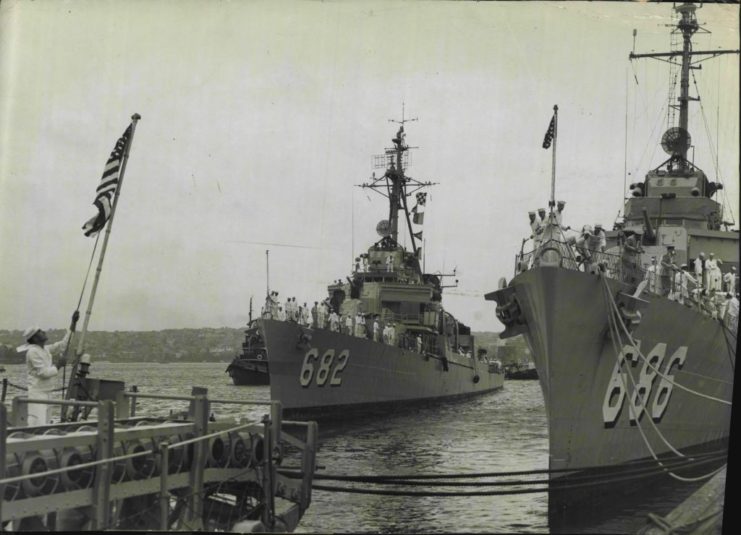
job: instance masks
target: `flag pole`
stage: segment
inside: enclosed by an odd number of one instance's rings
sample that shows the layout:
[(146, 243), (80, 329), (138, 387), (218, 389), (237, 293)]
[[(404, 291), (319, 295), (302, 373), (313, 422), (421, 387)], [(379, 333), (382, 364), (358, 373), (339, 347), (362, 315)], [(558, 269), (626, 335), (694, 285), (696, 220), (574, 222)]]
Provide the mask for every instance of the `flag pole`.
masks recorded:
[[(122, 186), (127, 162), (137, 123), (141, 116), (136, 112), (132, 117), (131, 132), (123, 154), (117, 185), (105, 234), (98, 261), (96, 272), (88, 302), (88, 306), (85, 315), (83, 326), (78, 343), (76, 357), (71, 374), (70, 381), (74, 380), (77, 370), (80, 358), (83, 352), (85, 339), (96, 291), (100, 276), (107, 246), (115, 213), (118, 200)], [(71, 390), (67, 389), (68, 398)]]
[(554, 105), (554, 126), (553, 139), (552, 164), (551, 197), (550, 195), (549, 206), (551, 213), (555, 205), (555, 192), (556, 170), (556, 156), (557, 138), (558, 110), (558, 106)]

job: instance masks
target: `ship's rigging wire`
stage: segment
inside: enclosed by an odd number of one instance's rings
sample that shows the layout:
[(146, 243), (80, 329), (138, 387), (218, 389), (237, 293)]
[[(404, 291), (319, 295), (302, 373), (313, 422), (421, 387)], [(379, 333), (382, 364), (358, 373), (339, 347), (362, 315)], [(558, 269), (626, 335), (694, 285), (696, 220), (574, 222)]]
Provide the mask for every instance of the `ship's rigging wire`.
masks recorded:
[[(699, 100), (701, 114), (710, 147), (711, 156), (715, 169), (716, 178), (723, 186), (721, 194), (723, 197), (722, 205), (724, 209), (727, 207), (732, 219), (731, 223), (735, 225), (735, 218), (727, 196), (725, 186), (719, 165), (718, 157), (719, 151), (711, 136), (710, 129), (703, 105), (702, 100)], [(696, 78), (693, 71), (692, 73), (692, 77), (696, 92), (698, 95), (700, 94)]]
[[(605, 277), (601, 277), (603, 284), (603, 292), (610, 302), (607, 307), (610, 312), (608, 319), (608, 324), (618, 339), (611, 337), (616, 353), (616, 359), (619, 366), (619, 347), (622, 342), (617, 326), (619, 322), (632, 346), (645, 362), (649, 366), (659, 375), (668, 381), (646, 358), (634, 342), (630, 334), (619, 315), (618, 308), (611, 293)], [(656, 462), (674, 479), (685, 482), (695, 482), (711, 478), (722, 470), (723, 466), (707, 474), (691, 478), (678, 475), (666, 468), (651, 446), (642, 428), (639, 415), (635, 415), (633, 403), (624, 375), (628, 375), (633, 383), (633, 395), (637, 392), (635, 380), (628, 370), (625, 374), (620, 374), (626, 391), (626, 396), (629, 396), (629, 409), (635, 418), (635, 422), (647, 449)], [(656, 426), (644, 405), (642, 396), (641, 398), (641, 409), (646, 411), (648, 420), (651, 424), (659, 437), (674, 453), (681, 457), (686, 456), (675, 449), (666, 439)], [(710, 397), (703, 394), (702, 397)]]
[(624, 200), (627, 199), (627, 164), (628, 142), (628, 107), (629, 103), (628, 99), (629, 91), (629, 75), (627, 67), (626, 69), (625, 92), (625, 105), (624, 128), (624, 153), (623, 186), (623, 196)]
[[(649, 166), (654, 157), (659, 144), (651, 141), (654, 137), (657, 127), (662, 122), (660, 119), (664, 114), (667, 104), (665, 101), (660, 108), (653, 122), (653, 126), (647, 141), (643, 146), (643, 150), (637, 163), (633, 169), (633, 176), (637, 176), (639, 170), (645, 166)], [(650, 109), (642, 91), (637, 91), (643, 110), (642, 117), (650, 117), (649, 113)], [(653, 146), (653, 151), (649, 163), (644, 165), (644, 161), (648, 148)], [(634, 65), (631, 61), (631, 66), (637, 86), (640, 88)], [(638, 100), (634, 96), (634, 116), (633, 131), (635, 131), (635, 118), (637, 114), (635, 112), (635, 105)], [(677, 83), (675, 81), (671, 83)]]

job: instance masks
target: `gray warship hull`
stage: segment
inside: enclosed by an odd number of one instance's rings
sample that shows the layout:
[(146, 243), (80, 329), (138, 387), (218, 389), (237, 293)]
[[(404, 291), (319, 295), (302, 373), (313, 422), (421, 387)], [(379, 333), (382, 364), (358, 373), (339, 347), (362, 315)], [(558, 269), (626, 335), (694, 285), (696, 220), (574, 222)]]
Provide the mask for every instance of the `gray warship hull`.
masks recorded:
[(491, 370), (488, 363), (457, 354), (444, 358), (323, 329), (309, 329), (292, 322), (263, 319), (258, 322), (266, 344), (269, 364), (271, 399), (279, 400), (288, 417), (334, 418), (352, 413), (371, 412), (397, 404), (403, 404), (469, 396), (492, 391), (503, 387), (504, 377), (502, 370)]
[[(604, 284), (618, 300), (626, 288), (621, 282), (588, 273), (551, 267), (537, 267), (516, 276), (507, 287), (486, 296), (500, 303), (517, 302), (520, 316), (503, 333), (503, 337), (523, 334), (532, 352), (544, 398), (549, 427), (549, 462), (551, 470), (607, 468), (678, 452), (724, 449), (729, 434), (734, 371), (735, 341), (722, 323), (674, 301), (651, 295), (643, 297), (640, 323), (630, 332), (645, 361), (627, 340), (627, 336), (618, 337), (609, 327), (608, 319), (612, 305), (605, 294)], [(568, 471), (551, 474), (552, 479), (569, 475)], [(656, 373), (646, 361), (662, 373)]]

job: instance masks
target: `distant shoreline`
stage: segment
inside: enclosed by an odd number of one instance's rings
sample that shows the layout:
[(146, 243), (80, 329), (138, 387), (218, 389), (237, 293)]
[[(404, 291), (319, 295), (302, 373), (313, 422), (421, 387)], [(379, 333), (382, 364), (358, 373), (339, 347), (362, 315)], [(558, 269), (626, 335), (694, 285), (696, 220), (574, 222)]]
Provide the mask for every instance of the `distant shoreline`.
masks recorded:
[[(87, 331), (84, 352), (90, 354), (93, 362), (128, 363), (161, 363), (171, 365), (198, 363), (227, 364), (242, 352), (246, 327), (237, 327), (170, 329), (156, 331)], [(0, 330), (0, 365), (25, 364), (25, 355), (15, 349), (23, 343), (21, 330)], [(511, 351), (502, 351), (498, 333), (490, 332), (473, 332), (480, 347), (487, 349), (491, 356), (501, 353), (502, 360), (509, 360), (508, 356)], [(62, 329), (49, 329), (47, 332), (50, 344), (61, 340), (66, 332)], [(79, 334), (76, 333), (68, 349), (68, 360), (76, 353)], [(513, 344), (508, 340), (507, 345)]]

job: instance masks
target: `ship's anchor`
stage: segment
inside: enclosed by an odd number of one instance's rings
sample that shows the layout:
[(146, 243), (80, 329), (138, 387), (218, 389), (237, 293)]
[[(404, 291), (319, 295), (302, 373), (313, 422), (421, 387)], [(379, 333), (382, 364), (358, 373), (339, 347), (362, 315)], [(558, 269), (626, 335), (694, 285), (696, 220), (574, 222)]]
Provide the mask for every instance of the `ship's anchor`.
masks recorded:
[(632, 334), (641, 322), (641, 309), (647, 306), (649, 302), (625, 293), (619, 292), (615, 298), (615, 302), (616, 310), (620, 316), (628, 332)]
[(513, 293), (508, 296), (508, 298), (504, 304), (496, 307), (496, 314), (498, 319), (507, 326), (515, 324), (523, 324), (521, 310), (517, 301), (516, 297)]
[(309, 348), (312, 337), (311, 334), (303, 329), (302, 328), (298, 338), (296, 348), (300, 350), (305, 350)]

